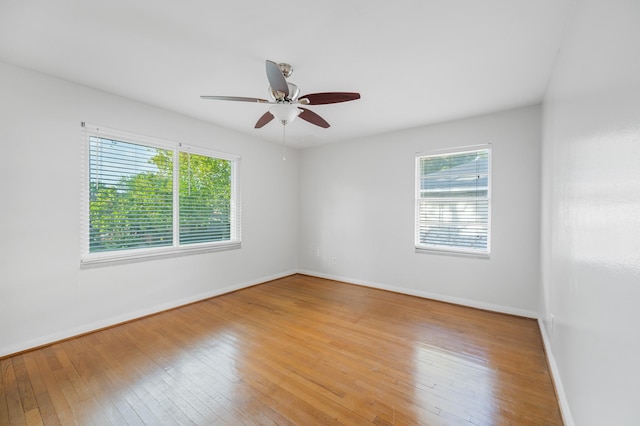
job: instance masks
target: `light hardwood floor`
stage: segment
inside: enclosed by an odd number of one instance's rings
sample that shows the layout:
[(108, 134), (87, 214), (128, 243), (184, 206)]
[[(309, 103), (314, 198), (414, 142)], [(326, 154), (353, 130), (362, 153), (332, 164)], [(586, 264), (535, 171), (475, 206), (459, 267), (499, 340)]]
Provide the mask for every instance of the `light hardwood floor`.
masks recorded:
[(300, 275), (295, 275), (0, 360), (0, 424), (86, 425), (253, 424), (502, 425), (558, 425), (562, 422), (536, 321)]

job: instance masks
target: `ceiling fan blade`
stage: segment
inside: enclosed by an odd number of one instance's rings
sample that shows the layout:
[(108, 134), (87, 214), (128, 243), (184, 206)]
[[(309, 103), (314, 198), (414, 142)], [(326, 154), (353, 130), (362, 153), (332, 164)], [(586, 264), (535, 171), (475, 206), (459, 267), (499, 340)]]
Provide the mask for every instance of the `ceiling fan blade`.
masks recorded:
[(330, 127), (330, 124), (316, 113), (308, 109), (304, 108), (299, 108), (303, 111), (297, 116), (300, 118), (312, 124), (316, 125), (320, 127), (326, 128)]
[(261, 128), (268, 123), (274, 119), (274, 115), (267, 111), (266, 113), (262, 115), (255, 125), (255, 128)]
[(299, 100), (308, 99), (308, 105), (314, 105), (329, 104), (345, 102), (360, 99), (360, 94), (353, 92), (325, 92), (323, 93), (315, 93), (302, 96), (299, 97)]
[(273, 103), (265, 99), (256, 98), (248, 97), (223, 96), (199, 96), (203, 99), (217, 100), (234, 101), (248, 102), (259, 103)]
[(268, 80), (270, 85), (272, 89), (284, 93), (285, 97), (289, 97), (289, 90), (288, 85), (284, 76), (278, 65), (275, 62), (267, 60), (266, 63), (266, 71)]

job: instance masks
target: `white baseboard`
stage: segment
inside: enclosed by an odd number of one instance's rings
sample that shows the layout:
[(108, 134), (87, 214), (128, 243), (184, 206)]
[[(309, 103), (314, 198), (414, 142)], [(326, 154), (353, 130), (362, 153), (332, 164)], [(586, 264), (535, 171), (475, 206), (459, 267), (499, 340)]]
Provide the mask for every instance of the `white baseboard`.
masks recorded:
[(532, 311), (500, 305), (487, 303), (469, 299), (446, 296), (440, 294), (417, 290), (413, 290), (402, 287), (397, 287), (370, 281), (363, 280), (321, 273), (305, 270), (298, 270), (298, 273), (311, 276), (339, 281), (347, 283), (400, 293), (464, 306), (501, 313), (536, 319), (538, 318), (538, 313)]
[(0, 358), (33, 349), (106, 328), (182, 306), (252, 286), (297, 273), (296, 269), (271, 276), (264, 277), (198, 294), (158, 305), (123, 315), (109, 318), (40, 337), (0, 348)]
[(571, 413), (568, 401), (563, 387), (561, 378), (557, 364), (554, 357), (549, 338), (544, 321), (539, 316), (538, 322), (543, 341), (543, 343), (554, 384), (556, 390), (556, 394), (558, 399), (562, 416), (565, 426), (575, 426)]

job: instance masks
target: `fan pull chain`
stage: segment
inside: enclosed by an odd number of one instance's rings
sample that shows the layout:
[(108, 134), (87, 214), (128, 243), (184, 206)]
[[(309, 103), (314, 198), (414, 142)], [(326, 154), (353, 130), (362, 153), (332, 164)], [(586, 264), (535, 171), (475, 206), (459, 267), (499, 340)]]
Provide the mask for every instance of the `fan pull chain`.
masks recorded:
[(284, 161), (286, 161), (286, 125), (283, 121), (283, 140), (282, 159)]

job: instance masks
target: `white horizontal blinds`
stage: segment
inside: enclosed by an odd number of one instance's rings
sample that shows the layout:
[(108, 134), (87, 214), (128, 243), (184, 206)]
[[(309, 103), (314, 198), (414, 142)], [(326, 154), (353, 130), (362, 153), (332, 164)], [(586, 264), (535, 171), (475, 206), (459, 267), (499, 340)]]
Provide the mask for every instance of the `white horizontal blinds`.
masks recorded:
[(89, 253), (156, 247), (171, 246), (173, 242), (173, 157), (172, 151), (92, 135), (88, 138), (89, 146)]
[(419, 157), (418, 171), (419, 175), (417, 205), (417, 230), (416, 243), (418, 247), (467, 251), (488, 252), (489, 230), (489, 149), (478, 150)]
[(206, 149), (131, 133), (83, 124), (81, 264), (89, 266), (112, 262), (119, 262), (152, 257), (235, 249), (240, 248), (240, 202), (238, 177), (239, 157)]
[(231, 239), (232, 214), (231, 209), (232, 185), (232, 161), (185, 152), (179, 152), (179, 220), (180, 224), (179, 233), (180, 244), (189, 244), (220, 241), (227, 241)]

